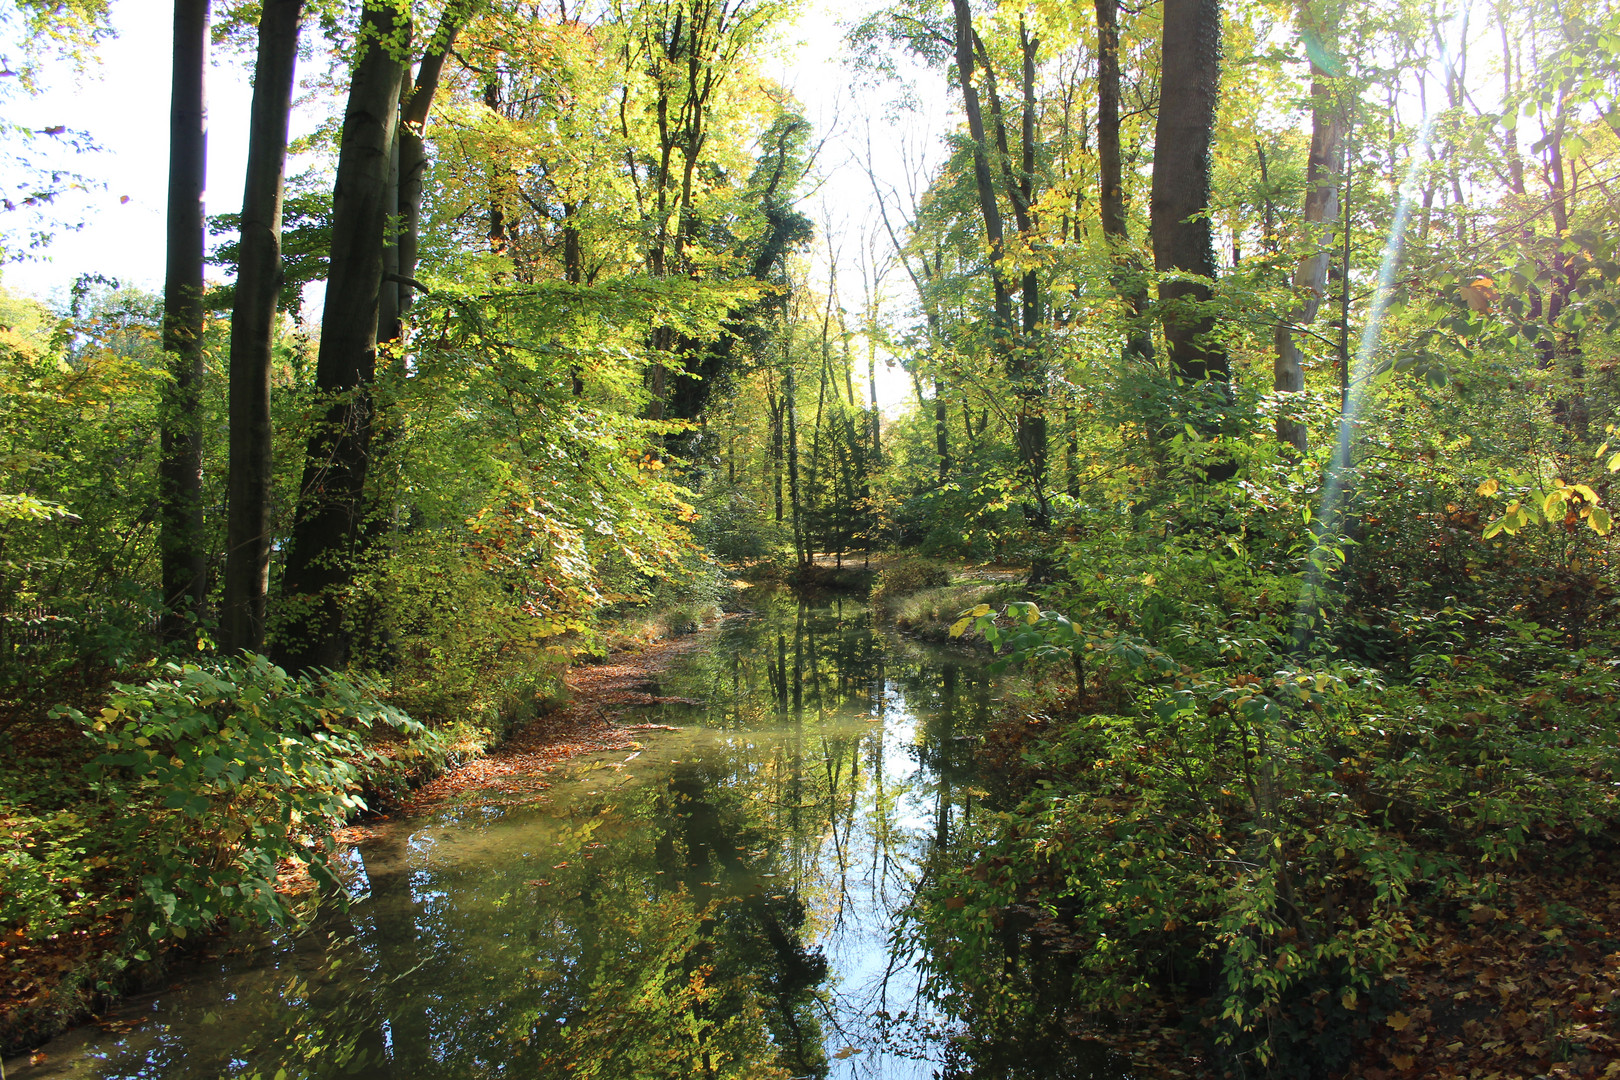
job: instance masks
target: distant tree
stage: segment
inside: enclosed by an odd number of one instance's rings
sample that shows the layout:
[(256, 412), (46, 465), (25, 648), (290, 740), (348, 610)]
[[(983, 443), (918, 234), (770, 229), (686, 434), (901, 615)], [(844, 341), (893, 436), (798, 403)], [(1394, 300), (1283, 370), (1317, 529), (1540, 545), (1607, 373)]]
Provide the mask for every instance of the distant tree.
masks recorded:
[[(1312, 135), (1302, 218), (1306, 228), (1305, 245), (1293, 277), (1294, 305), (1275, 330), (1274, 390), (1279, 393), (1297, 394), (1305, 389), (1303, 354), (1296, 340), (1297, 329), (1311, 325), (1326, 294), (1329, 264), (1332, 258), (1332, 232), (1340, 212), (1340, 181), (1344, 165), (1344, 145), (1349, 113), (1334, 85), (1333, 74), (1321, 65), (1331, 60), (1324, 47), (1335, 38), (1329, 33), (1334, 12), (1327, 2), (1302, 8), (1302, 29), (1313, 51), (1311, 74)], [(1285, 408), (1280, 410), (1276, 421), (1277, 437), (1303, 455), (1309, 445), (1306, 427)]]

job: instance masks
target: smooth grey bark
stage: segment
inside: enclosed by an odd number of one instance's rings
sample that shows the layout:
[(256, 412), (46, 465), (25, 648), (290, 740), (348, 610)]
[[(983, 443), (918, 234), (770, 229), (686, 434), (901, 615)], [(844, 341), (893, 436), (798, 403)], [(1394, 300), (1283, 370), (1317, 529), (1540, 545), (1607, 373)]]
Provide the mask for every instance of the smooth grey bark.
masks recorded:
[(353, 580), (352, 560), (361, 531), (362, 494), (366, 477), (371, 427), (371, 405), (367, 389), (375, 374), (385, 226), (399, 97), (405, 71), (400, 55), (411, 31), (389, 0), (368, 0), (362, 11), (361, 32), (367, 44), (353, 74), (343, 124), (333, 201), (331, 253), (316, 372), (316, 389), (329, 402), (322, 426), (310, 436), (284, 583), (283, 600), (290, 620), (277, 644), (277, 660), (295, 672), (317, 667), (342, 668), (348, 660), (349, 640), (343, 624), (343, 593)]
[[(1021, 284), (1023, 335), (1016, 335), (1009, 286), (1001, 266), (1005, 253), (1004, 227), (987, 149), (987, 134), (974, 77), (976, 49), (984, 67), (1003, 179), (1019, 231), (1027, 238), (1032, 234), (1029, 212), (1031, 169), (1021, 182), (1013, 177), (1004, 118), (988, 56), (974, 31), (968, 0), (953, 0), (956, 68), (972, 141), (975, 185), (990, 253), (994, 304), (991, 345), (1009, 373), (1018, 398), (1015, 444), (1021, 467), (1026, 471), (1038, 504), (1037, 516), (1042, 523), (1049, 517), (1045, 494), (1046, 422), (1039, 405), (1040, 387), (1030, 385), (1036, 372), (1034, 336), (1040, 321), (1039, 275), (1028, 271)], [(1028, 141), (1023, 160), (1033, 166), (1033, 64), (1038, 41), (1021, 28), (1022, 88), (1025, 99), (1024, 133)]]
[(986, 150), (986, 134), (974, 75), (975, 67), (971, 13), (967, 0), (952, 0), (955, 23), (957, 72), (972, 141), (975, 186), (990, 252), (994, 301), (994, 319), (993, 332), (999, 345), (1003, 345), (1012, 325), (1010, 295), (1001, 270), (1001, 262), (1004, 255), (1004, 228)]
[(281, 243), (285, 165), (303, 0), (265, 0), (260, 20), (240, 235), (240, 254), (231, 325), (230, 351), (228, 516), (222, 642), (227, 651), (261, 651), (264, 645), (270, 557), (270, 510), (272, 477), (271, 364), (277, 301), (282, 284)]
[(807, 549), (802, 521), (800, 487), (796, 398), (796, 379), (792, 360), (788, 353), (787, 344), (784, 340), (784, 358), (786, 366), (784, 392), (787, 417), (787, 443), (789, 494), (797, 564), (801, 566), (807, 565), (812, 561)]
[(382, 340), (399, 340), (401, 333), (400, 319), (409, 311), (414, 299), (414, 284), (419, 258), (421, 217), (425, 176), (429, 163), (425, 139), (425, 129), (432, 102), (440, 81), (443, 64), (458, 34), (468, 8), (467, 4), (452, 4), (447, 10), (420, 63), (414, 84), (402, 102), (397, 141), (397, 158), (395, 211), (398, 215), (397, 251), (394, 260), (397, 264), (396, 297), (392, 323), (379, 327)]
[[(1274, 390), (1278, 393), (1299, 394), (1304, 388), (1303, 354), (1296, 340), (1296, 329), (1313, 323), (1324, 298), (1333, 250), (1332, 238), (1340, 207), (1339, 195), (1347, 120), (1344, 109), (1338, 105), (1326, 73), (1313, 64), (1311, 89), (1313, 126), (1303, 215), (1307, 246), (1294, 273), (1295, 304), (1275, 330)], [(1276, 418), (1276, 437), (1303, 455), (1309, 446), (1306, 425), (1281, 410)]]
[(163, 342), (171, 376), (162, 393), (158, 509), (163, 613), (160, 632), (169, 641), (184, 635), (190, 622), (201, 619), (206, 588), (205, 557), (203, 546), (201, 392), (204, 375), (204, 216), (207, 117), (205, 95), (209, 0), (176, 0), (174, 8)]

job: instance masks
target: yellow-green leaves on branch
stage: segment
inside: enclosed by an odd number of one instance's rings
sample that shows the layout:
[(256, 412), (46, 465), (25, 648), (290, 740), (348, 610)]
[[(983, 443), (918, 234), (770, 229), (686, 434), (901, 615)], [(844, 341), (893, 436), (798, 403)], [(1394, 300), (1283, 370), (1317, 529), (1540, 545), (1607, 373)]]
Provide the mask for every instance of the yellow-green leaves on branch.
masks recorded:
[[(1543, 523), (1550, 525), (1557, 523), (1574, 526), (1583, 520), (1598, 536), (1607, 536), (1612, 526), (1611, 514), (1600, 503), (1599, 497), (1591, 486), (1583, 483), (1569, 484), (1558, 478), (1550, 488), (1524, 490), (1515, 498), (1509, 500), (1501, 514), (1488, 522), (1483, 531), (1483, 539), (1491, 539), (1502, 533), (1515, 535), (1528, 525)], [(1475, 491), (1478, 495), (1496, 499), (1503, 491), (1502, 484), (1493, 477), (1482, 482)], [(1510, 482), (1523, 485), (1529, 478), (1520, 476), (1510, 478)]]
[(1616, 432), (1616, 425), (1610, 424), (1605, 428), (1611, 439), (1601, 445), (1595, 455), (1595, 459), (1602, 460), (1607, 456), (1606, 469), (1611, 472), (1620, 471), (1620, 450), (1610, 454)]

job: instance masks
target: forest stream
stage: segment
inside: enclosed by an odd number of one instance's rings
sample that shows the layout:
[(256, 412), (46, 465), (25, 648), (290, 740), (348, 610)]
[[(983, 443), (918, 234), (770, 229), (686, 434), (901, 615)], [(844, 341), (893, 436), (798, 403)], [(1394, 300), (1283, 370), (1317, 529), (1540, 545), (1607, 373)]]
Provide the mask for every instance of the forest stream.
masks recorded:
[(375, 1078), (508, 1076), (915, 1077), (1122, 1075), (1087, 1045), (988, 1046), (930, 1006), (910, 946), (909, 902), (932, 866), (951, 858), (959, 826), (981, 811), (972, 779), (974, 737), (994, 708), (995, 683), (962, 654), (924, 648), (881, 629), (863, 605), (812, 606), (785, 597), (761, 600), (754, 616), (730, 620), (706, 648), (689, 652), (646, 690), (676, 702), (641, 708), (635, 720), (672, 727), (641, 734), (640, 748), (576, 757), (547, 775), (549, 789), (516, 797), (477, 787), (427, 813), (379, 824), (344, 852), (346, 911), (333, 906), (309, 932), (252, 945), (229, 939), (181, 981), (44, 1046), (36, 1064), (6, 1063), (13, 1079), (354, 1076)]

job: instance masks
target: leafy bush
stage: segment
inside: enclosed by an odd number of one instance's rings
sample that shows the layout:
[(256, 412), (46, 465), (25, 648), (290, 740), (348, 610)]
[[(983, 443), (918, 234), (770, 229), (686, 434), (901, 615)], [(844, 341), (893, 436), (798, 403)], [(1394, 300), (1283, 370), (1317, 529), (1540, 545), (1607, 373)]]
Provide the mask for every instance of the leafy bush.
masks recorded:
[(0, 927), (17, 927), (36, 940), (61, 932), (86, 910), (90, 897), (89, 883), (94, 870), (86, 855), (97, 846), (91, 824), (82, 814), (64, 810), (30, 813), (30, 808), (8, 802), (0, 808), (0, 820), (5, 838), (0, 847)]
[(873, 599), (905, 597), (926, 588), (938, 588), (951, 584), (951, 572), (946, 565), (929, 559), (904, 559), (883, 569), (878, 574), (871, 594)]
[(78, 722), (100, 752), (87, 767), (93, 791), (114, 813), (101, 825), (102, 839), (124, 861), (135, 890), (127, 917), (138, 939), (183, 938), (223, 917), (234, 926), (287, 922), (295, 915), (274, 888), (278, 864), (286, 858), (305, 864), (318, 881), (331, 882), (324, 857), (333, 849), (329, 831), (364, 806), (363, 791), (400, 784), (409, 772), (443, 757), (443, 740), (397, 709), (379, 700), (377, 684), (363, 678), (333, 674), (293, 678), (261, 656), (247, 656), (200, 665), (169, 665), (143, 685), (116, 684), (107, 706), (94, 718), (65, 706), (55, 713)]
[[(1048, 735), (1024, 747), (1025, 795), (1009, 812), (979, 819), (979, 858), (946, 873), (926, 897), (921, 936), (950, 1008), (991, 1019), (1018, 999), (1004, 992), (1007, 920), (1024, 911), (1042, 921), (1044, 939), (1073, 960), (1062, 972), (1079, 1003), (1106, 1013), (1154, 991), (1197, 1001), (1196, 1018), (1221, 1055), (1248, 1059), (1278, 1075), (1316, 1076), (1343, 1064), (1354, 1035), (1381, 1021), (1390, 990), (1380, 975), (1422, 935), (1425, 920), (1453, 916), (1492, 898), (1506, 868), (1537, 859), (1562, 867), (1611, 858), (1620, 806), (1612, 781), (1620, 772), (1613, 701), (1620, 696), (1620, 670), (1606, 649), (1551, 656), (1528, 628), (1505, 627), (1493, 655), (1540, 657), (1547, 666), (1519, 673), (1456, 654), (1420, 659), (1414, 684), (1388, 685), (1376, 672), (1341, 662), (1263, 670), (1226, 665), (1155, 672), (1141, 665), (1129, 712), (1047, 724)], [(1026, 622), (1006, 643), (1031, 659), (1071, 647), (1056, 618), (1028, 622), (1029, 608), (1019, 605)], [(1026, 706), (1008, 723), (1026, 728)]]

